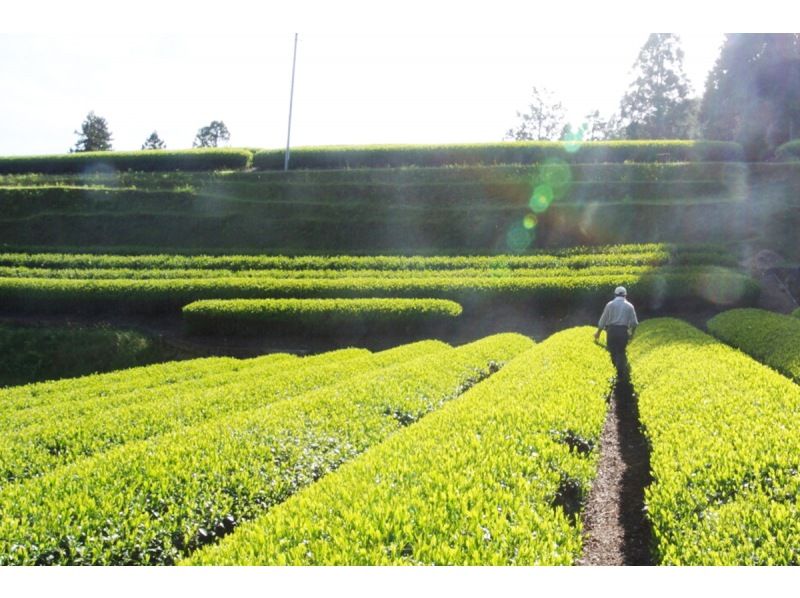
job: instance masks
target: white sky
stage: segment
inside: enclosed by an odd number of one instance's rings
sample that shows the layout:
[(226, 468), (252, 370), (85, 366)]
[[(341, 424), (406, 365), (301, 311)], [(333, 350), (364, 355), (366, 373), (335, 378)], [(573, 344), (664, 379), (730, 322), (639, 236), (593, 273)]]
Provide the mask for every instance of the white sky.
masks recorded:
[[(372, 23), (347, 19), (348, 12), (332, 12), (329, 3), (276, 20), (276, 10), (259, 11), (233, 0), (226, 11), (208, 12), (193, 2), (191, 14), (170, 3), (142, 0), (126, 14), (109, 12), (109, 4), (88, 2), (90, 8), (49, 4), (49, 12), (41, 13), (41, 2), (28, 5), (18, 19), (0, 24), (0, 155), (63, 153), (76, 143), (75, 131), (90, 110), (107, 119), (116, 151), (138, 149), (154, 129), (171, 149), (189, 148), (198, 129), (214, 120), (223, 120), (231, 133), (230, 146), (275, 148), (285, 146), (294, 30), (299, 32), (291, 145), (497, 141), (517, 122), (516, 111), (525, 109), (533, 85), (550, 88), (568, 109), (573, 121), (597, 107), (606, 117), (616, 108), (631, 79), (630, 69), (649, 31), (659, 24), (697, 27), (698, 23), (679, 14), (680, 2), (668, 17), (625, 27), (617, 18), (616, 28), (606, 27), (600, 14), (579, 26), (570, 24), (570, 9), (584, 5), (566, 2), (566, 12), (527, 8), (511, 10), (506, 2), (484, 4), (484, 13), (438, 11), (413, 2), (386, 6), (406, 6), (405, 12), (381, 16), (379, 31)], [(697, 94), (702, 93), (705, 77), (718, 54), (722, 33), (682, 33), (686, 70)], [(378, 1), (359, 5), (361, 17), (375, 13)]]

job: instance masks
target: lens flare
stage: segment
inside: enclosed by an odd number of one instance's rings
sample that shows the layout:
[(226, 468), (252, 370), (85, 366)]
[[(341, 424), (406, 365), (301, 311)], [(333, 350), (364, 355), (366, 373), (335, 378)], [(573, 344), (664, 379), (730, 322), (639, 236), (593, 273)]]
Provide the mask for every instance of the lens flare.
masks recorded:
[(515, 253), (522, 253), (530, 246), (534, 239), (533, 231), (527, 229), (520, 223), (515, 223), (506, 234), (506, 242), (509, 250)]
[(550, 185), (554, 190), (557, 197), (561, 197), (568, 189), (572, 182), (572, 172), (569, 164), (562, 160), (547, 160), (539, 169), (537, 182)]
[(535, 213), (542, 213), (546, 211), (552, 202), (554, 197), (553, 188), (548, 184), (544, 183), (536, 186), (529, 201), (529, 208)]
[(523, 225), (525, 229), (530, 230), (534, 229), (537, 224), (538, 220), (535, 214), (527, 214), (523, 219)]
[(698, 294), (711, 303), (722, 306), (732, 305), (739, 301), (745, 292), (745, 282), (740, 278), (735, 278), (731, 276), (729, 271), (721, 268), (710, 268), (699, 277), (697, 290)]
[(570, 130), (564, 136), (563, 142), (565, 151), (569, 153), (574, 153), (578, 151), (582, 145), (586, 130), (586, 124), (583, 124), (574, 131)]

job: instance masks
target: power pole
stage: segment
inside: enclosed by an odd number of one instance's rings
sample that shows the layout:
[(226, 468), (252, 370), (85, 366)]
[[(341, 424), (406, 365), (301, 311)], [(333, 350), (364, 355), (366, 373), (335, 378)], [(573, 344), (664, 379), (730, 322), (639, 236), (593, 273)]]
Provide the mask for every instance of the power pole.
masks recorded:
[(295, 75), (296, 56), (298, 35), (295, 32), (293, 61), (290, 96), (289, 112), (288, 123), (287, 142), (285, 156), (284, 171), (288, 171), (289, 160), (290, 156), (290, 143), (291, 125), (292, 113), (293, 95)]

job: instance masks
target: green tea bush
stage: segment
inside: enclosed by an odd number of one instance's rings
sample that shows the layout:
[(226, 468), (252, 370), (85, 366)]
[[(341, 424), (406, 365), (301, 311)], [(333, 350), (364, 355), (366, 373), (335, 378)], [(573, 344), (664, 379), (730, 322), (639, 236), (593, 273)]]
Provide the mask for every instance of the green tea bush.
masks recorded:
[(579, 267), (610, 265), (662, 265), (699, 252), (723, 256), (728, 252), (719, 246), (689, 246), (648, 243), (589, 247), (573, 247), (534, 252), (526, 255), (396, 256), (305, 255), (301, 256), (267, 255), (171, 255), (167, 254), (145, 255), (108, 255), (85, 253), (0, 253), (0, 265), (12, 267), (56, 268), (128, 268), (159, 269), (228, 269), (232, 270), (269, 269), (297, 270), (316, 269), (351, 270), (357, 269), (404, 270), (450, 270), (466, 268), (504, 268)]
[(354, 329), (365, 330), (372, 334), (380, 332), (418, 330), (439, 326), (460, 315), (463, 307), (452, 301), (432, 299), (390, 299), (261, 299), (207, 300), (194, 302), (183, 307), (182, 313), (188, 332), (195, 333), (228, 334), (258, 334), (266, 332), (287, 332), (312, 333), (316, 336), (337, 336), (346, 335)]
[(710, 333), (724, 342), (743, 351), (759, 361), (773, 368), (800, 383), (800, 320), (789, 316), (754, 308), (743, 308), (730, 310), (720, 314), (708, 321), (707, 326)]
[(797, 498), (800, 493), (800, 435), (800, 387), (762, 364), (679, 320), (655, 319), (643, 322), (628, 348), (633, 385), (637, 392), (641, 422), (652, 450), (649, 461), (654, 481), (645, 491), (646, 513), (653, 527), (655, 561), (667, 565), (800, 565), (800, 515)]
[(0, 491), (0, 564), (170, 564), (206, 543), (229, 532), (235, 524), (252, 519), (404, 427), (445, 404), (531, 346), (532, 341), (519, 335), (508, 334), (489, 337), (455, 349), (447, 349), (344, 380), (332, 376), (331, 386), (255, 409), (232, 413), (200, 425), (137, 442), (52, 470), (40, 477), (8, 486)]
[(599, 441), (614, 373), (604, 349), (591, 341), (591, 328), (583, 327), (561, 332), (515, 358), (498, 373), (434, 413), (392, 437), (242, 528), (217, 545), (200, 551), (185, 563), (197, 565), (544, 565), (573, 564), (583, 553), (579, 509), (596, 474)]
[[(489, 144), (422, 145), (299, 147), (292, 150), (290, 165), (294, 168), (309, 169), (419, 166), (436, 167), (460, 164), (532, 164), (554, 159), (575, 163), (598, 162), (684, 162), (688, 161), (711, 162), (741, 161), (743, 157), (741, 145), (731, 142), (674, 140), (670, 141), (624, 141), (571, 143), (557, 142), (508, 142)], [(265, 150), (255, 153), (253, 165), (258, 169), (283, 169), (285, 153), (281, 150)]]
[(344, 380), (372, 370), (433, 353), (448, 347), (437, 341), (427, 341), (372, 354), (362, 350), (346, 349), (305, 358), (288, 363), (284, 360), (250, 360), (253, 364), (234, 373), (224, 372), (216, 376), (207, 376), (188, 384), (174, 385), (96, 399), (70, 401), (68, 405), (26, 411), (1, 423), (14, 424), (12, 429), (4, 430), (0, 445), (0, 485), (41, 475), (58, 467), (134, 441), (151, 438), (225, 416), (230, 413), (241, 413), (300, 395), (331, 384), (333, 380)]
[(125, 171), (164, 171), (183, 170), (194, 171), (240, 169), (248, 167), (251, 163), (253, 155), (247, 150), (228, 148), (206, 148), (186, 150), (149, 150), (126, 152), (84, 152), (54, 155), (18, 157), (0, 157), (0, 174), (27, 173), (56, 174)]
[(684, 305), (752, 305), (761, 290), (758, 284), (747, 276), (722, 268), (685, 267), (672, 269), (664, 273), (626, 274), (608, 274), (589, 276), (559, 276), (525, 277), (520, 276), (460, 278), (444, 274), (440, 277), (375, 278), (277, 279), (241, 278), (191, 279), (98, 280), (28, 278), (0, 278), (0, 299), (9, 309), (21, 311), (66, 312), (100, 312), (115, 310), (136, 313), (156, 313), (174, 311), (191, 302), (203, 299), (281, 298), (412, 298), (421, 297), (454, 300), (465, 306), (488, 301), (516, 301), (540, 305), (576, 305), (586, 301), (601, 301), (616, 285), (625, 285), (639, 303), (655, 309), (678, 303)]
[(800, 160), (800, 139), (794, 139), (779, 146), (776, 150), (776, 158), (787, 161), (793, 161)]

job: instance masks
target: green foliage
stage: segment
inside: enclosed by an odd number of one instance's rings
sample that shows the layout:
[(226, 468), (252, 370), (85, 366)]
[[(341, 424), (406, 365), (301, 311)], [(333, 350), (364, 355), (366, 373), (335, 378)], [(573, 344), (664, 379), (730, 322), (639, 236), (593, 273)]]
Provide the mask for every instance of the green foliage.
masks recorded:
[(546, 89), (540, 89), (534, 86), (530, 103), (525, 114), (517, 112), (517, 116), (521, 121), (516, 129), (509, 129), (506, 134), (506, 138), (517, 141), (534, 140), (558, 140), (564, 126), (566, 118), (566, 112), (561, 102), (556, 101), (552, 93)]
[[(734, 143), (672, 140), (659, 141), (618, 141), (573, 143), (551, 142), (507, 142), (494, 144), (359, 146), (303, 147), (292, 148), (292, 163), (294, 168), (346, 168), (419, 166), (436, 167), (463, 164), (529, 164), (558, 159), (571, 163), (604, 162), (652, 162), (665, 160), (675, 162), (693, 161), (712, 162), (741, 161), (741, 147)], [(256, 153), (253, 164), (257, 169), (274, 170), (283, 169), (283, 150), (265, 150)]]
[(799, 318), (800, 318), (800, 307), (792, 312), (792, 316)]
[(532, 253), (528, 255), (458, 256), (362, 256), (340, 255), (312, 256), (226, 255), (222, 256), (202, 255), (109, 255), (82, 253), (0, 253), (0, 265), (10, 267), (69, 269), (116, 269), (195, 270), (200, 269), (241, 271), (262, 269), (296, 271), (301, 270), (405, 270), (409, 271), (478, 269), (487, 270), (549, 268), (582, 268), (604, 266), (619, 266), (684, 264), (734, 265), (728, 252), (719, 245), (677, 245), (650, 243), (588, 247), (572, 247)]
[(153, 172), (179, 170), (200, 171), (207, 170), (240, 169), (248, 167), (252, 158), (251, 151), (230, 148), (220, 149), (167, 150), (155, 150), (124, 152), (91, 151), (70, 154), (0, 158), (0, 174), (27, 173), (56, 174), (125, 171), (149, 171)]
[(153, 131), (143, 144), (141, 148), (143, 150), (162, 150), (166, 149), (166, 145), (164, 141), (159, 137), (156, 131)]
[(81, 153), (84, 152), (109, 151), (113, 149), (111, 143), (112, 139), (106, 119), (95, 115), (91, 110), (81, 126), (81, 130), (73, 132), (80, 137), (72, 151)]
[(566, 306), (602, 300), (616, 285), (623, 284), (639, 304), (655, 309), (679, 303), (684, 305), (750, 305), (757, 298), (760, 288), (752, 279), (736, 272), (720, 268), (677, 268), (664, 273), (626, 274), (607, 274), (590, 276), (498, 277), (459, 278), (445, 275), (438, 277), (376, 278), (300, 279), (217, 278), (186, 279), (96, 280), (30, 278), (0, 278), (0, 298), (9, 309), (55, 312), (97, 312), (110, 310), (143, 313), (168, 312), (200, 299), (285, 298), (411, 298), (422, 297), (454, 300), (472, 307), (487, 301), (516, 301), (541, 307), (557, 305)]
[(641, 420), (652, 451), (649, 459), (654, 482), (645, 491), (646, 510), (653, 527), (657, 562), (669, 565), (799, 565), (800, 525), (797, 498), (800, 487), (800, 438), (796, 432), (800, 423), (800, 386), (683, 322), (670, 319), (656, 319), (643, 322), (628, 348), (633, 384), (638, 393)]
[(330, 384), (333, 379), (350, 377), (447, 348), (443, 342), (426, 341), (372, 355), (362, 350), (345, 349), (289, 362), (282, 356), (252, 359), (238, 367), (178, 384), (164, 385), (145, 390), (73, 400), (68, 403), (28, 409), (0, 418), (0, 429), (4, 430), (0, 446), (0, 485), (41, 475), (58, 467), (134, 441), (150, 438), (193, 426), (234, 413), (241, 413), (300, 395)]
[[(207, 251), (286, 253), (505, 253), (512, 251), (509, 237), (533, 210), (539, 210), (528, 248), (633, 241), (723, 241), (749, 233), (757, 224), (751, 214), (760, 204), (744, 203), (749, 191), (747, 166), (733, 163), (702, 163), (568, 164), (562, 161), (531, 166), (490, 166), (261, 172), (143, 174), (122, 172), (105, 175), (77, 175), (7, 176), (0, 179), (0, 238), (12, 246), (42, 246), (142, 251)], [(543, 212), (538, 198), (543, 193), (549, 198)]]
[(633, 67), (635, 78), (620, 104), (620, 113), (625, 129), (625, 136), (629, 139), (686, 139), (692, 136), (694, 125), (694, 103), (689, 99), (690, 83), (683, 69), (683, 53), (678, 35), (670, 33), (652, 33), (644, 44)]
[(732, 309), (710, 319), (707, 325), (710, 333), (724, 342), (742, 350), (759, 361), (800, 382), (800, 320), (784, 315), (755, 308)]
[[(466, 565), (541, 565), (572, 564), (581, 554), (581, 525), (575, 514), (596, 473), (597, 450), (613, 374), (605, 349), (591, 342), (591, 328), (583, 327), (561, 332), (515, 358), (494, 376), (411, 427), (405, 429), (241, 529), (221, 543), (199, 552), (186, 563), (198, 565), (375, 565), (408, 564)], [(579, 452), (574, 441), (591, 450)]]
[(511, 358), (530, 347), (532, 341), (518, 335), (496, 335), (456, 349), (446, 349), (353, 377), (331, 376), (330, 385), (304, 395), (248, 411), (231, 413), (208, 423), (142, 441), (58, 468), (40, 477), (8, 486), (0, 492), (0, 564), (141, 564), (172, 563), (213, 538), (224, 535), (234, 524), (249, 520), (401, 429), (456, 397)]
[(742, 144), (747, 160), (762, 161), (772, 159), (775, 148), (799, 135), (800, 131), (800, 36), (796, 33), (728, 33), (719, 56), (707, 79), (700, 114), (703, 136), (709, 139), (731, 140)]
[(151, 336), (131, 330), (119, 329), (106, 326), (18, 326), (0, 323), (0, 387), (52, 379), (69, 377), (130, 367), (170, 359), (175, 354)]
[(212, 121), (210, 125), (200, 128), (193, 142), (193, 147), (208, 148), (214, 148), (218, 147), (220, 141), (228, 141), (230, 138), (230, 134), (223, 121)]
[(778, 159), (788, 161), (795, 161), (800, 160), (800, 139), (795, 139), (785, 143), (778, 147), (775, 153)]
[(285, 332), (311, 333), (315, 336), (345, 336), (359, 330), (371, 334), (394, 331), (425, 330), (441, 325), (461, 314), (463, 307), (452, 301), (432, 299), (390, 299), (259, 299), (207, 300), (194, 302), (182, 308), (182, 316), (189, 332), (200, 333), (225, 334), (229, 333), (250, 334)]

